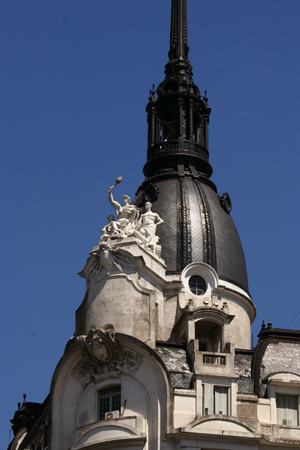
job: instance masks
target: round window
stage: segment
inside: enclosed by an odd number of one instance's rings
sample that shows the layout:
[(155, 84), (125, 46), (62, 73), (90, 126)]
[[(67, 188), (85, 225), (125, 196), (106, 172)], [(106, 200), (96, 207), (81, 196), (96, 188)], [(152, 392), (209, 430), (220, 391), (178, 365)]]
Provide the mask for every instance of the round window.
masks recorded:
[(200, 296), (204, 294), (206, 290), (206, 284), (203, 278), (199, 276), (191, 276), (189, 280), (189, 287), (192, 293), (198, 296)]

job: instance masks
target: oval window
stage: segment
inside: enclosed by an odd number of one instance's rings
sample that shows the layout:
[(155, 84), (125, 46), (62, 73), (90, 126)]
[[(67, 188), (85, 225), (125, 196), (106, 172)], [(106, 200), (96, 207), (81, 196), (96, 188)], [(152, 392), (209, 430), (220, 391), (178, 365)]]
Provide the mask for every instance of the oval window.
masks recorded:
[(203, 278), (199, 276), (191, 276), (189, 280), (189, 287), (192, 293), (198, 296), (200, 296), (204, 294), (206, 290), (206, 284)]

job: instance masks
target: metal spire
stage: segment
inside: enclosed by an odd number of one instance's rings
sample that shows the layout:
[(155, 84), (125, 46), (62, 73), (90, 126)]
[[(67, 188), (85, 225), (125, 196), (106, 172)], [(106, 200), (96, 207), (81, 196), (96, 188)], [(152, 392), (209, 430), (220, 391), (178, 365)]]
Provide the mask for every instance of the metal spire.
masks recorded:
[(169, 59), (178, 59), (186, 57), (187, 53), (187, 28), (186, 5), (186, 0), (172, 0), (171, 22), (170, 45)]
[(189, 48), (187, 44), (187, 0), (172, 0), (169, 60), (165, 67), (165, 79), (157, 86), (157, 98), (153, 89), (150, 93), (149, 101), (146, 110), (148, 114), (148, 139), (147, 162), (143, 170), (147, 178), (153, 177), (156, 173), (163, 174), (168, 174), (172, 171), (184, 174), (187, 167), (191, 167), (190, 171), (195, 176), (211, 177), (212, 169), (209, 163), (208, 138), (208, 129), (210, 110), (206, 93), (202, 100), (198, 87), (194, 84), (192, 76), (192, 68), (188, 58)]
[(170, 49), (168, 53), (169, 61), (166, 65), (165, 72), (167, 78), (172, 77), (180, 73), (191, 79), (192, 75), (192, 68), (188, 58), (188, 54), (189, 48), (187, 44), (187, 15), (186, 0), (172, 0), (171, 21), (170, 44)]

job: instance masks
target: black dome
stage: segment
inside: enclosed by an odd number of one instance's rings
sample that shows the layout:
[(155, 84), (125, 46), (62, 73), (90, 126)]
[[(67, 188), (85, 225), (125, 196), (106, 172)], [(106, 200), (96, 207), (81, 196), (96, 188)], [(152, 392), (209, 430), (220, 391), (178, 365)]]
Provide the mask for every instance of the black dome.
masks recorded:
[(133, 203), (137, 206), (142, 208), (147, 200), (152, 201), (153, 209), (164, 221), (157, 229), (157, 234), (160, 238), (160, 243), (162, 250), (161, 257), (165, 260), (168, 272), (179, 273), (188, 263), (201, 262), (209, 264), (215, 269), (219, 277), (235, 284), (248, 291), (248, 285), (246, 265), (243, 250), (239, 236), (231, 216), (221, 204), (220, 198), (212, 182), (187, 175), (181, 178), (175, 175), (167, 177), (156, 177), (143, 183), (137, 192), (137, 196)]

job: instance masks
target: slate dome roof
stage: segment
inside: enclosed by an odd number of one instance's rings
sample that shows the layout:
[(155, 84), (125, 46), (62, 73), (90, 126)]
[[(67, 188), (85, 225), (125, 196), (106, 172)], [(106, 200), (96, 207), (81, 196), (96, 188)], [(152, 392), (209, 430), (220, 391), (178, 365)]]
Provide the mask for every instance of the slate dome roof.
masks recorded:
[(142, 208), (147, 200), (152, 200), (153, 209), (165, 222), (157, 227), (157, 234), (160, 238), (161, 256), (166, 262), (168, 272), (180, 273), (188, 263), (203, 262), (212, 266), (221, 278), (237, 285), (248, 291), (247, 271), (244, 254), (240, 239), (234, 223), (229, 213), (221, 206), (220, 197), (211, 183), (206, 183), (190, 175), (186, 175), (181, 179), (175, 175), (166, 179), (163, 177), (145, 181), (140, 188), (133, 203), (137, 206)]

